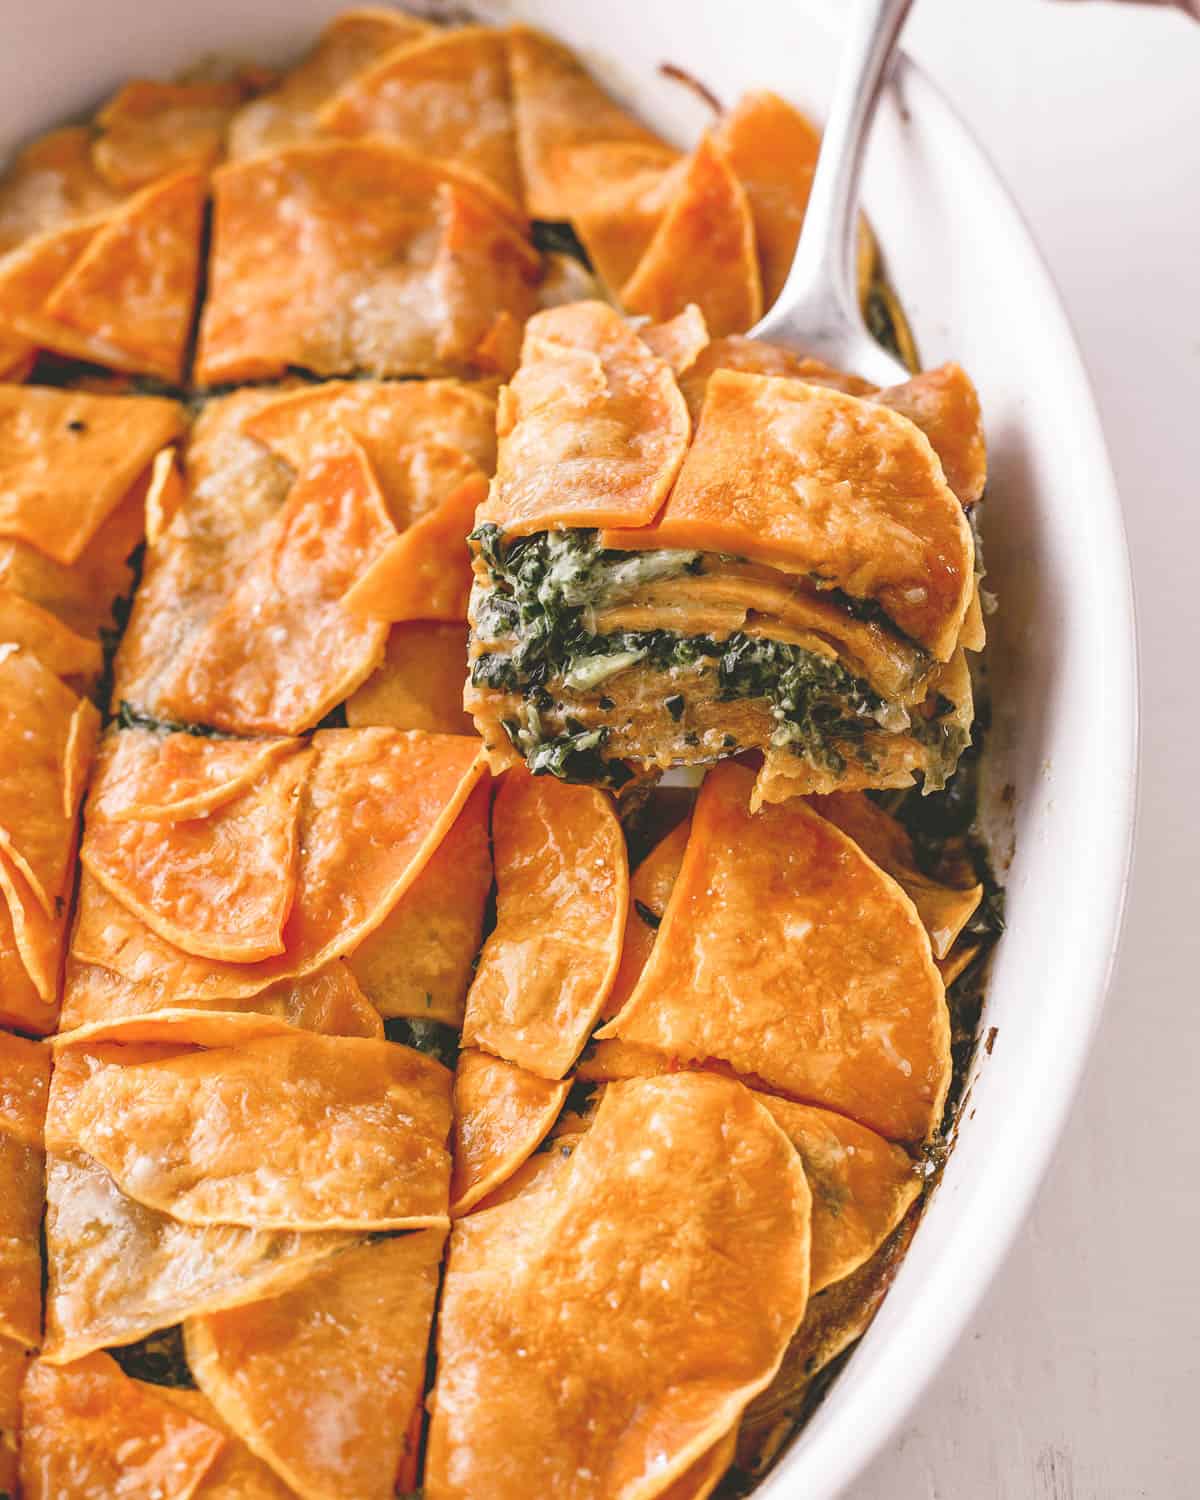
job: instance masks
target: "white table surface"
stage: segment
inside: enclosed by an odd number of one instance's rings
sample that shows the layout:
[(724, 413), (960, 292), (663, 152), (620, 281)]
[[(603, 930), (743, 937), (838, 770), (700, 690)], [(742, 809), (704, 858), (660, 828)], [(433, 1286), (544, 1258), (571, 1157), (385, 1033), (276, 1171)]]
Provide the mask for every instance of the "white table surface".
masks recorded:
[[(938, 79), (988, 148), (1028, 219), (1056, 277), (1091, 371), (1121, 491), (1135, 569), (1142, 678), (1142, 761), (1139, 833), (1122, 956), (1100, 1037), (1068, 1130), (1032, 1217), (967, 1334), (895, 1439), (848, 1494), (851, 1500), (1188, 1500), (1200, 1493), (1200, 692), (1192, 681), (1200, 633), (1200, 25), (1141, 5), (1065, 4), (1049, 0), (917, 0), (906, 43)], [(1071, 851), (1063, 851), (1063, 879), (1070, 879)]]

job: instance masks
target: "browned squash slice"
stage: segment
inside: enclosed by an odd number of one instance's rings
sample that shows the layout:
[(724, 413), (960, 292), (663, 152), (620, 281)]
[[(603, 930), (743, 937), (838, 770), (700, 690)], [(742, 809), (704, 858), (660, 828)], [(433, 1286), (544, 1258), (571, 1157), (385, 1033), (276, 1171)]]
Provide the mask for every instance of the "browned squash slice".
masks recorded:
[(277, 88), (244, 106), (235, 117), (228, 134), (228, 151), (232, 157), (243, 157), (309, 137), (319, 130), (317, 118), (320, 107), (357, 73), (394, 48), (423, 37), (431, 30), (426, 23), (393, 9), (381, 6), (355, 8), (343, 12), (329, 21), (312, 50), (283, 77)]
[(64, 1369), (38, 1361), (30, 1370), (22, 1395), (23, 1432), (20, 1469), (22, 1494), (30, 1500), (99, 1500), (103, 1497), (169, 1495), (175, 1500), (192, 1500), (225, 1444), (224, 1434), (161, 1397), (154, 1388), (128, 1378), (110, 1355), (95, 1353)]
[(820, 143), (820, 134), (803, 114), (773, 92), (763, 91), (745, 94), (717, 126), (713, 134), (745, 191), (752, 217), (765, 308), (774, 304), (790, 270), (807, 204)]
[(282, 738), (261, 740), (212, 739), (183, 733), (164, 734), (136, 728), (105, 736), (99, 753), (89, 801), (89, 825), (99, 821), (115, 823), (129, 820), (163, 822), (205, 818), (251, 788), (270, 772), (277, 762), (301, 748), (301, 742)]
[(243, 89), (235, 82), (196, 80), (169, 82), (138, 79), (125, 84), (96, 114), (95, 124), (101, 133), (91, 149), (96, 171), (118, 191), (133, 191), (180, 170), (209, 170), (223, 155), (225, 135), (232, 115), (243, 100)]
[(608, 794), (514, 769), (507, 774), (494, 803), (493, 840), (497, 887), (497, 922), (482, 951), (467, 1003), (463, 1042), (487, 1050), (550, 1080), (563, 1077), (582, 1049), (615, 981), (628, 905), (628, 873), (624, 835)]
[(226, 1442), (195, 1493), (195, 1500), (294, 1500), (295, 1492), (283, 1483), (271, 1468), (254, 1454), (221, 1417), (213, 1405), (201, 1391), (179, 1387), (153, 1386), (152, 1393), (224, 1435)]
[(0, 585), (0, 643), (14, 644), (38, 659), (43, 666), (62, 679), (86, 687), (96, 678), (102, 666), (102, 651), (98, 642), (75, 632), (56, 615), (7, 587)]
[(713, 339), (681, 374), (680, 387), (694, 422), (699, 421), (710, 376), (717, 370), (736, 370), (755, 374), (793, 377), (814, 385), (824, 385), (855, 395), (872, 395), (877, 388), (858, 377), (840, 372), (812, 357), (799, 355), (785, 348), (759, 340), (734, 335), (721, 339)]
[(357, 1238), (342, 1232), (308, 1233), (261, 1230), (225, 1225), (194, 1227), (150, 1210), (120, 1192), (109, 1174), (88, 1155), (68, 1146), (51, 1150), (48, 1161), (46, 1360), (67, 1364), (97, 1349), (133, 1342), (196, 1312), (254, 1301), (302, 1278), (316, 1261)]
[(351, 726), (386, 725), (398, 728), (459, 735), (475, 735), (474, 722), (462, 707), (468, 631), (465, 624), (422, 621), (412, 621), (390, 628), (383, 662), (372, 676), (346, 701), (347, 722)]
[(0, 1031), (0, 1263), (0, 1339), (35, 1348), (41, 1343), (42, 1261), (40, 1243), (44, 1187), (43, 1129), (50, 1075), (50, 1051), (44, 1044)]
[(468, 1048), (459, 1055), (454, 1087), (453, 1172), (451, 1186), (451, 1215), (457, 1217), (466, 1213), (508, 1178), (528, 1159), (548, 1133), (562, 1107), (570, 1087), (570, 1081), (550, 1082), (489, 1054)]
[(702, 311), (694, 304), (688, 304), (682, 311), (664, 322), (646, 325), (639, 330), (640, 337), (654, 353), (667, 362), (678, 377), (693, 366), (710, 342), (710, 336)]
[[(175, 383), (182, 381), (198, 283), (207, 174), (201, 169), (189, 168), (149, 185), (116, 210), (94, 235), (43, 305), (49, 319), (120, 350), (120, 363), (108, 359), (117, 368), (147, 373)], [(40, 339), (50, 348), (58, 348), (53, 328), (47, 325)]]
[(364, 621), (401, 622), (415, 620), (465, 621), (473, 576), (467, 538), (474, 525), (476, 510), (488, 493), (486, 476), (477, 471), (450, 491), (440, 505), (393, 539), (351, 586), (344, 600), (346, 609)]
[(18, 1454), (21, 1424), (20, 1395), (27, 1371), (34, 1357), (34, 1351), (23, 1342), (0, 1335), (0, 1493), (18, 1494)]
[(919, 427), (886, 406), (798, 379), (716, 370), (709, 379), (699, 429), (674, 488), (656, 524), (605, 538), (611, 546), (688, 547), (746, 557), (791, 572), (809, 574), (854, 596), (876, 599), (898, 627), (944, 662), (954, 650), (974, 587), (972, 537), (960, 504), (946, 483), (938, 457)]
[(690, 822), (685, 820), (668, 833), (646, 856), (630, 877), (629, 905), (618, 973), (611, 992), (600, 1014), (606, 1019), (616, 1015), (634, 990), (654, 944), (655, 938), (681, 866), (690, 830)]
[(510, 536), (556, 527), (645, 527), (664, 503), (684, 459), (689, 435), (687, 412), (670, 368), (650, 351), (613, 308), (600, 303), (581, 303), (542, 312), (529, 321), (519, 372), (502, 392), (498, 414), (499, 460), (491, 494), (479, 511), (479, 520), (496, 523)]
[(698, 306), (713, 337), (744, 332), (761, 317), (763, 301), (750, 207), (746, 194), (718, 143), (708, 135), (690, 159), (687, 172), (636, 269), (619, 290), (620, 302), (630, 311), (662, 321), (682, 312), (690, 303)]
[(148, 397), (109, 397), (74, 391), (0, 385), (0, 536), (24, 540), (52, 559), (68, 566), (77, 562), (157, 452), (182, 427), (182, 411), (176, 402)]
[(522, 193), (509, 88), (506, 34), (492, 27), (468, 26), (444, 32), (434, 32), (385, 54), (379, 61), (355, 75), (321, 110), (318, 118), (323, 129), (350, 136), (369, 134), (392, 138), (423, 155), (444, 161), (472, 174), (519, 207)]
[(462, 1026), (467, 993), (481, 939), (485, 907), (492, 883), (492, 861), (489, 834), (491, 779), (486, 775), (474, 788), (455, 821), (414, 882), (378, 926), (346, 959), (347, 965), (380, 1015), (440, 1021), (458, 1028)]
[(41, 1037), (55, 1030), (59, 1013), (58, 996), (52, 991), (48, 999), (44, 999), (30, 974), (18, 943), (13, 915), (6, 896), (0, 890), (0, 1023)]
[(326, 449), (343, 445), (347, 434), (356, 440), (366, 453), (396, 528), (401, 531), (436, 507), (466, 474), (461, 463), (489, 474), (495, 469), (495, 394), (481, 386), (454, 380), (382, 381), (330, 381), (292, 391), (257, 406), (242, 420), (241, 431), (267, 446), (297, 472), (306, 468)]
[(906, 382), (880, 391), (876, 399), (907, 417), (923, 430), (941, 461), (947, 482), (964, 506), (970, 506), (982, 497), (986, 481), (987, 462), (980, 404), (974, 385), (959, 365), (950, 363), (933, 370), (919, 373)]
[(295, 894), (298, 854), (299, 802), (311, 755), (304, 753), (274, 758), (251, 784), (219, 806), (197, 816), (107, 819), (100, 810), (91, 813), (81, 851), (83, 865), (118, 901), (166, 941), (194, 955), (231, 963), (250, 963), (285, 952), (284, 932)]
[(71, 948), (76, 960), (105, 967), (133, 982), (153, 981), (164, 1004), (176, 999), (238, 999), (258, 994), (279, 980), (304, 976), (353, 951), (380, 924), (420, 874), (450, 828), (484, 770), (477, 739), (373, 728), (319, 732), (314, 738), (315, 757), (302, 800), (296, 893), (285, 931), (285, 952), (277, 958), (243, 964), (198, 959), (159, 937), (96, 882), (84, 879)]
[(622, 108), (593, 80), (570, 50), (551, 38), (526, 26), (515, 26), (509, 33), (510, 64), (519, 156), (524, 182), (526, 208), (532, 217), (545, 220), (570, 219), (579, 194), (574, 190), (579, 180), (569, 161), (576, 147), (598, 143), (627, 142), (660, 147), (663, 143)]
[[(454, 168), (432, 162), (387, 139), (365, 137), (300, 144), (223, 166), (214, 173), (215, 219), (207, 301), (201, 321), (195, 377), (203, 383), (261, 380), (282, 375), (290, 365), (329, 375), (363, 371), (377, 375), (478, 373), (494, 367), (480, 348), (503, 316), (519, 326), (532, 310), (539, 260), (506, 213)], [(305, 255), (294, 254), (297, 233), (304, 235)]]
[(6, 646), (0, 654), (0, 853), (22, 877), (45, 916), (54, 917), (69, 892), (78, 811), (100, 719), (92, 704), (80, 698), (31, 652)]
[(69, 961), (64, 984), (64, 1001), (56, 1047), (61, 1048), (108, 1041), (222, 1047), (300, 1029), (331, 1035), (382, 1038), (383, 1026), (380, 1014), (361, 989), (344, 960), (338, 960), (304, 977), (280, 980), (257, 993), (240, 999), (202, 999), (166, 994), (154, 980), (132, 981), (99, 965)]
[(645, 255), (689, 168), (675, 148), (635, 140), (604, 142), (576, 147), (562, 154), (557, 175), (558, 189), (565, 202), (572, 204), (569, 217), (597, 275), (615, 298)]
[(387, 635), (384, 622), (358, 620), (344, 602), (351, 586), (382, 554), (396, 534), (364, 452), (349, 438), (341, 451), (318, 458), (297, 480), (284, 506), (264, 529), (257, 551), (239, 577), (225, 605), (189, 643), (159, 683), (158, 702), (168, 715), (184, 722), (201, 722), (239, 733), (295, 733), (310, 727), (364, 682), (381, 659)]
[(446, 1223), (448, 1203), (451, 1074), (432, 1058), (389, 1042), (298, 1033), (222, 1048), (97, 1069), (80, 1083), (62, 1123), (79, 1150), (106, 1169), (124, 1195), (183, 1224), (290, 1230), (399, 1229)]
[(185, 1326), (188, 1361), (199, 1384), (229, 1427), (299, 1495), (353, 1495), (358, 1500), (390, 1500), (405, 1451), (410, 1417), (422, 1394), (444, 1231), (429, 1229), (348, 1249), (322, 1263), (298, 1286), (262, 1302), (189, 1320)]
[(183, 497), (167, 534), (148, 550), (128, 625), (116, 655), (112, 704), (114, 711), (123, 699), (155, 716), (159, 683), (173, 673), (179, 654), (225, 603), (262, 542), (263, 530), (284, 505), (297, 475), (260, 442), (243, 434), (241, 425), (254, 411), (279, 399), (276, 390), (248, 388), (206, 402), (191, 426), (181, 452)]
[(923, 1181), (917, 1165), (906, 1153), (866, 1127), (834, 1112), (764, 1095), (761, 1100), (795, 1146), (803, 1164), (813, 1200), (811, 1291), (813, 1295), (848, 1276), (870, 1260), (900, 1223), (920, 1193)]
[(97, 171), (92, 155), (93, 131), (87, 125), (61, 128), (36, 139), (16, 154), (0, 181), (0, 255), (24, 241), (70, 222), (105, 213), (119, 202), (123, 194), (114, 190)]
[(318, 1259), (354, 1241), (355, 1236), (337, 1231), (306, 1233), (252, 1229), (230, 1225), (190, 1226), (148, 1208), (121, 1192), (107, 1171), (81, 1149), (71, 1121), (81, 1089), (96, 1072), (180, 1055), (177, 1048), (127, 1046), (90, 1051), (71, 1049), (59, 1054), (54, 1071), (46, 1126), (48, 1206), (45, 1231), (48, 1275), (45, 1358), (66, 1364), (102, 1347), (128, 1343), (176, 1323), (189, 1314), (256, 1300), (300, 1279)]
[(720, 1059), (798, 1099), (836, 1109), (892, 1140), (921, 1141), (939, 1124), (950, 1076), (949, 1021), (942, 982), (933, 964), (929, 941), (909, 898), (851, 840), (799, 800), (749, 812), (754, 771), (726, 761), (710, 771), (700, 792), (687, 850), (649, 960), (626, 1007), (597, 1035), (645, 1044), (684, 1060)]
[(761, 1105), (737, 1082), (696, 1073), (616, 1085), (608, 1090), (593, 1126), (537, 1193), (535, 1213), (524, 1196), (456, 1221), (439, 1317), (437, 1378), (425, 1478), (429, 1500), (570, 1493), (582, 1500), (609, 1495), (660, 1497), (734, 1427), (745, 1404), (771, 1380), (808, 1301), (810, 1197), (798, 1156)]
[(861, 792), (846, 792), (815, 798), (812, 803), (822, 815), (849, 835), (868, 856), (899, 883), (910, 897), (930, 938), (934, 960), (944, 960), (982, 900), (983, 888), (979, 882), (959, 890), (928, 877), (918, 869), (911, 840), (902, 826)]

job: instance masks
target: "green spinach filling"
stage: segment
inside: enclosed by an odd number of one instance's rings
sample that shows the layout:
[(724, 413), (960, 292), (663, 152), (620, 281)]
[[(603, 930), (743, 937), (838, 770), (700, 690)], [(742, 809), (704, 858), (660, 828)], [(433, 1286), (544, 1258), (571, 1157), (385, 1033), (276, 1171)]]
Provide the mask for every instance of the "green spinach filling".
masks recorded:
[(765, 699), (776, 724), (771, 744), (793, 748), (818, 766), (840, 774), (845, 768), (848, 747), (861, 760), (870, 760), (864, 737), (878, 729), (931, 733), (910, 721), (906, 709), (885, 699), (835, 661), (796, 645), (735, 632), (723, 640), (708, 635), (682, 636), (670, 630), (595, 632), (595, 611), (632, 596), (647, 583), (701, 571), (704, 555), (693, 551), (622, 552), (604, 549), (595, 530), (540, 533), (506, 542), (500, 527), (486, 523), (471, 535), (488, 569), (490, 588), (476, 588), (473, 609), (475, 638), (498, 648), (484, 651), (472, 664), (472, 684), (525, 698), (519, 719), (504, 722), (507, 732), (532, 769), (569, 777), (594, 777), (602, 766), (607, 730), (568, 721), (566, 733), (547, 734), (541, 717), (554, 707), (551, 683), (570, 693), (591, 694), (632, 665), (644, 664), (679, 684), (663, 702), (675, 723), (684, 717), (687, 687), (700, 685), (719, 700)]

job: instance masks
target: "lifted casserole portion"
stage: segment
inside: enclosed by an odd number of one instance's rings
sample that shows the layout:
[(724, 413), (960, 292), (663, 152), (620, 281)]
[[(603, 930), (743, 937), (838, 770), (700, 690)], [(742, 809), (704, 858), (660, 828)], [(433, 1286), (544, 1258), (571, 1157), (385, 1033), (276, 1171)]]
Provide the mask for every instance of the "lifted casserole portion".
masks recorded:
[(920, 773), (928, 790), (942, 786), (969, 740), (973, 701), (965, 654), (983, 645), (973, 532), (966, 509), (982, 492), (985, 460), (977, 397), (964, 372), (950, 365), (884, 392), (777, 348), (736, 338), (699, 342), (679, 374), (654, 351), (672, 344), (663, 326), (636, 331), (608, 306), (583, 302), (538, 314), (528, 324), (519, 371), (500, 398), (498, 472), (475, 521), (470, 680), (466, 697), (496, 769), (523, 759), (532, 771), (614, 784), (751, 750), (764, 755), (755, 804), (804, 793), (909, 785)]

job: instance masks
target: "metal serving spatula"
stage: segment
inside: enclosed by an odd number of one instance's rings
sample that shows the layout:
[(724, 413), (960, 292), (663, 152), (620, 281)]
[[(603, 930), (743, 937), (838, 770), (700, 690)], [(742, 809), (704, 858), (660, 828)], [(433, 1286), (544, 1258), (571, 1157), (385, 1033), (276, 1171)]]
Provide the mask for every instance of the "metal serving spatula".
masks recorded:
[(749, 334), (822, 360), (885, 387), (906, 380), (911, 373), (872, 338), (862, 320), (857, 293), (856, 256), (859, 181), (866, 143), (886, 74), (912, 0), (850, 0), (851, 15), (795, 260), (777, 301)]

